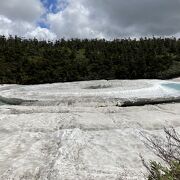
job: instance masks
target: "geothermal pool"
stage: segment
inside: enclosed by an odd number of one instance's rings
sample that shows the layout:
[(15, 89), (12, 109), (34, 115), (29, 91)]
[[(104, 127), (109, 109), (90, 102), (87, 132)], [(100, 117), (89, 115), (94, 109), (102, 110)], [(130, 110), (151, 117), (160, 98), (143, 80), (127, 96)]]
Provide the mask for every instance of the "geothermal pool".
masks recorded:
[(180, 83), (164, 83), (166, 84), (162, 84), (162, 86), (170, 88), (170, 89), (174, 89), (175, 90), (180, 91)]
[[(133, 102), (139, 100), (174, 100), (179, 98), (180, 94), (174, 87), (176, 83), (170, 81), (150, 80), (137, 80), (131, 81), (127, 80), (121, 81), (122, 80), (104, 81), (94, 81), (50, 84), (25, 86), (19, 85), (0, 85), (0, 103), (5, 104), (0, 106), (0, 179), (5, 180), (17, 180), (21, 179), (28, 180), (49, 180), (72, 180), (76, 179), (89, 180), (113, 180), (120, 179), (141, 180), (145, 179), (144, 174), (146, 172), (140, 160), (139, 154), (143, 155), (145, 159), (149, 159), (153, 160), (157, 157), (147, 149), (143, 143), (141, 133), (143, 132), (164, 137), (163, 128), (173, 126), (180, 133), (180, 103), (176, 102), (172, 103), (127, 107), (121, 107), (124, 101), (128, 101)], [(173, 88), (166, 86), (170, 83)]]

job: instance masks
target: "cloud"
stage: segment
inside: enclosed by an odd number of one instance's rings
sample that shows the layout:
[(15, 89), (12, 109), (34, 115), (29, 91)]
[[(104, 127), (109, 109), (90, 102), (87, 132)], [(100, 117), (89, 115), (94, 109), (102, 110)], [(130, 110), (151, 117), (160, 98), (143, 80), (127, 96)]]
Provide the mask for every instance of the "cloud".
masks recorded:
[(93, 21), (90, 17), (91, 14), (88, 8), (83, 4), (81, 0), (74, 1), (76, 0), (71, 0), (69, 3), (69, 4), (65, 9), (64, 11), (61, 11), (55, 14), (51, 13), (47, 15), (48, 22), (50, 25), (51, 30), (57, 34), (59, 38), (60, 37), (64, 37), (67, 38), (76, 37), (83, 38), (87, 37), (88, 38), (92, 38), (96, 36), (103, 36), (101, 32), (97, 31), (97, 28), (92, 25), (97, 22), (92, 23), (94, 22)]
[(23, 33), (28, 31), (32, 29), (33, 27), (30, 23), (26, 22), (18, 21), (13, 21), (10, 19), (4, 16), (0, 15), (0, 34), (7, 35), (5, 36), (12, 35), (16, 35), (14, 34), (20, 35), (24, 34)]
[(37, 27), (36, 29), (35, 27), (35, 29), (31, 31), (26, 33), (25, 36), (25, 37), (32, 38), (36, 37), (40, 40), (48, 40), (46, 39), (50, 40), (54, 40), (57, 39), (56, 33), (55, 35), (54, 33), (49, 31), (48, 29), (44, 28)]
[(39, 39), (46, 39), (63, 38), (61, 37), (70, 38), (106, 38), (108, 39), (130, 37), (153, 36), (173, 36), (180, 37), (180, 0), (172, 0), (174, 1), (166, 0), (1, 0), (0, 11), (0, 34), (10, 35), (16, 35), (33, 38), (34, 36)]
[(56, 39), (56, 35), (48, 30), (48, 29), (35, 26), (34, 24), (24, 21), (17, 21), (19, 20), (13, 21), (4, 16), (0, 15), (0, 33), (1, 35), (5, 35), (7, 38), (10, 35), (14, 36), (16, 35), (27, 38), (34, 38), (34, 37), (40, 40), (54, 40)]
[(178, 0), (168, 1), (170, 0), (104, 0), (68, 0), (69, 5), (67, 6), (65, 10), (54, 14), (50, 13), (48, 16), (48, 23), (50, 24), (51, 30), (55, 32), (59, 37), (64, 37), (71, 38), (69, 37), (92, 38), (99, 37), (112, 38), (148, 36), (170, 36), (179, 34), (180, 24), (180, 1)]
[(37, 24), (38, 20), (39, 21), (45, 20), (42, 18), (43, 13), (47, 12), (46, 11), (43, 6), (43, 5), (40, 0), (3, 0), (1, 1), (0, 10), (0, 33), (1, 35), (5, 35), (7, 37), (10, 35), (14, 36), (15, 35), (16, 35), (27, 38), (34, 38), (34, 37), (40, 40), (45, 40), (43, 39), (50, 40), (54, 40), (56, 37), (56, 35), (48, 29), (39, 27)]
[(39, 1), (41, 0), (1, 0), (0, 9), (0, 14), (5, 16), (10, 19), (15, 20), (19, 20), (31, 22), (36, 20), (38, 16), (39, 18), (45, 11), (41, 2)]

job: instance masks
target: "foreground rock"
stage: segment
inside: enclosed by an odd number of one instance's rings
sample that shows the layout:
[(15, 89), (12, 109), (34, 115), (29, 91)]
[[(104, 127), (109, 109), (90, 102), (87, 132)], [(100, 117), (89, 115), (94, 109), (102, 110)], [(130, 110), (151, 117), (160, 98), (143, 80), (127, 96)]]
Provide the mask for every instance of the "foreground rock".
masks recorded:
[(59, 179), (66, 180), (80, 179), (84, 180), (93, 179), (116, 179), (120, 178), (129, 179), (144, 179), (144, 170), (139, 156), (140, 152), (146, 159), (155, 159), (154, 155), (147, 150), (142, 141), (141, 132), (147, 132), (151, 134), (163, 135), (163, 127), (167, 127), (174, 126), (180, 133), (180, 103), (150, 105), (134, 107), (117, 107), (117, 103), (121, 104), (123, 98), (127, 98), (131, 100), (144, 97), (160, 98), (179, 97), (177, 91), (164, 88), (160, 86), (161, 81), (143, 81), (99, 81), (44, 85), (30, 86), (5, 85), (0, 87), (1, 96), (8, 98), (16, 98), (26, 100), (35, 100), (37, 101), (26, 102), (20, 105), (6, 105), (0, 106), (0, 179), (46, 179), (55, 180)]

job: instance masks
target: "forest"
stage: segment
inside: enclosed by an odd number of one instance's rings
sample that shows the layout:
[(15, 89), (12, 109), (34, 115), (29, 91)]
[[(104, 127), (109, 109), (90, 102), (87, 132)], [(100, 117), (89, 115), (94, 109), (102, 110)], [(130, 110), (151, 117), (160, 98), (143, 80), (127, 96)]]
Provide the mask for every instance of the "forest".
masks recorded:
[(7, 38), (4, 36), (0, 36), (0, 84), (39, 84), (43, 83), (66, 82), (87, 80), (112, 79), (150, 79), (154, 78), (161, 79), (166, 79), (180, 76), (180, 39), (172, 38), (158, 38), (124, 39), (115, 39), (110, 41), (103, 39), (61, 39), (54, 42), (48, 41), (39, 41), (36, 39), (27, 39), (14, 36), (15, 37), (10, 36)]

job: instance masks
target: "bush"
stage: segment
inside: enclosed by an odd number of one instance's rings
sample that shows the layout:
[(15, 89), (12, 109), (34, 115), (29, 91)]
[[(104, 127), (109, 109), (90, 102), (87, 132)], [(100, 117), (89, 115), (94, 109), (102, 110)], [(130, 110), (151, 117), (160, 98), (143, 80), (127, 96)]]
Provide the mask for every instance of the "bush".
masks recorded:
[(163, 163), (158, 162), (154, 161), (150, 161), (150, 163), (145, 162), (145, 161), (141, 156), (143, 164), (146, 168), (148, 171), (148, 180), (180, 180), (180, 137), (179, 135), (174, 128), (168, 129), (165, 128), (164, 130), (166, 137), (165, 139), (160, 138), (156, 136), (150, 137), (144, 136), (146, 140), (145, 145), (149, 148), (161, 159)]

